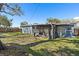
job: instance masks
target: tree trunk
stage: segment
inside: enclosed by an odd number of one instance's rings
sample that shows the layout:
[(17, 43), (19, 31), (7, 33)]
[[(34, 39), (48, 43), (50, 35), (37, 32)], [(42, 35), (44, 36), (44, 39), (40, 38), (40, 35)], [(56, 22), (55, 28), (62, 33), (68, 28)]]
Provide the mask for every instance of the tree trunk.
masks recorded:
[(5, 48), (5, 47), (1, 41), (0, 39), (0, 50), (4, 50)]

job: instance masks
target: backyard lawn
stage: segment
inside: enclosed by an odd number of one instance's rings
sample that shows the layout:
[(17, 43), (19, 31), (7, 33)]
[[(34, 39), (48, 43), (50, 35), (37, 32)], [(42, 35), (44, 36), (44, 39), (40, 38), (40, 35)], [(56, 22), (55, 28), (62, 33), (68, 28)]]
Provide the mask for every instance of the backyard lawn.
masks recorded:
[(78, 37), (68, 38), (58, 38), (53, 40), (49, 40), (46, 38), (36, 37), (32, 37), (34, 36), (29, 34), (15, 33), (2, 33), (0, 36), (4, 36), (0, 38), (0, 39), (3, 43), (5, 47), (6, 45), (6, 49), (5, 50), (1, 50), (0, 53), (0, 55), (4, 56), (2, 55), (8, 56), (6, 55), (11, 56), (68, 56), (66, 55), (70, 56), (74, 56), (72, 55), (77, 56), (79, 56), (79, 38)]

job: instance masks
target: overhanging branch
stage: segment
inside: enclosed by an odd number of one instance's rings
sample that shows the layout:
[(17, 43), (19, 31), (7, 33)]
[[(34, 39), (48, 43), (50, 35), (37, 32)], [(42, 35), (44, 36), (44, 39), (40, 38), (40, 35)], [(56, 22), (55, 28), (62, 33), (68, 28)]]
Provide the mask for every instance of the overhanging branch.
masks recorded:
[(0, 11), (1, 12), (8, 14), (13, 16), (14, 15), (10, 13), (5, 11)]

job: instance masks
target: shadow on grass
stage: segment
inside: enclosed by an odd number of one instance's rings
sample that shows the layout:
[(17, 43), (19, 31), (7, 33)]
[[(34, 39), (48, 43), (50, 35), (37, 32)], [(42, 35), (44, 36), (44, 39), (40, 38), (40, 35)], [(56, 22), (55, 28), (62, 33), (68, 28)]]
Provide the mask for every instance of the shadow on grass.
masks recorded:
[[(54, 54), (50, 52), (47, 49), (41, 49), (37, 51), (31, 49), (32, 48), (26, 45), (19, 45), (19, 44), (15, 44), (15, 43), (9, 43), (10, 46), (7, 46), (7, 50), (8, 50), (8, 52), (5, 52), (11, 55), (12, 52), (14, 53), (15, 52), (15, 54), (14, 54), (15, 56), (52, 56)], [(18, 53), (17, 50), (21, 50)], [(11, 49), (12, 51), (10, 51)], [(10, 53), (9, 52), (10, 52)], [(5, 54), (5, 53), (4, 54)], [(13, 54), (12, 54), (13, 55)]]
[(41, 41), (35, 42), (27, 44), (26, 45), (30, 47), (37, 46), (35, 45), (41, 44), (47, 42), (51, 42), (52, 41), (52, 44), (54, 42), (61, 41), (61, 40), (43, 40)]
[(78, 44), (79, 44), (79, 40), (71, 40), (71, 43)]
[(79, 40), (71, 40), (70, 43), (74, 43), (72, 44), (76, 45), (77, 48), (79, 48)]
[[(56, 51), (52, 51), (48, 50), (51, 48), (42, 48), (38, 50), (31, 50), (33, 49), (29, 46), (25, 45), (21, 45), (13, 43), (8, 43), (11, 45), (9, 46), (8, 47), (9, 50), (14, 49), (16, 49), (13, 51), (18, 52), (14, 55), (18, 56), (16, 55), (25, 56), (23, 55), (28, 56), (79, 56), (79, 50), (75, 49), (71, 49), (67, 47), (61, 48), (63, 47), (58, 47), (60, 48)], [(21, 51), (19, 52), (16, 51), (18, 50), (21, 49)], [(10, 52), (11, 52), (11, 51), (10, 50)]]
[(0, 36), (0, 38), (7, 38), (4, 36)]
[[(22, 45), (14, 43), (7, 43), (11, 46), (7, 46), (7, 49), (8, 51), (3, 50), (4, 53), (2, 53), (8, 55), (21, 56), (79, 56), (79, 49), (74, 49), (76, 48), (71, 49), (70, 47), (64, 47), (66, 46), (62, 47), (62, 46), (57, 48), (59, 49), (57, 51), (53, 51), (49, 49), (51, 48), (42, 48), (38, 50), (33, 50), (31, 47), (35, 46), (39, 44), (47, 42), (52, 41), (52, 43), (57, 41), (61, 41), (59, 40), (43, 40), (45, 41), (41, 41), (27, 44), (28, 45)], [(79, 44), (79, 40), (69, 40), (67, 41), (74, 44)], [(1, 53), (1, 52), (0, 51), (0, 53)], [(78, 46), (79, 46), (79, 45), (78, 45)]]
[(51, 41), (52, 40), (45, 40), (43, 41), (35, 42), (27, 44), (27, 46), (31, 47), (34, 46), (38, 45), (39, 44)]
[(74, 48), (73, 49), (66, 47), (62, 48), (59, 48), (58, 52), (60, 56), (79, 56), (79, 50), (78, 50)]

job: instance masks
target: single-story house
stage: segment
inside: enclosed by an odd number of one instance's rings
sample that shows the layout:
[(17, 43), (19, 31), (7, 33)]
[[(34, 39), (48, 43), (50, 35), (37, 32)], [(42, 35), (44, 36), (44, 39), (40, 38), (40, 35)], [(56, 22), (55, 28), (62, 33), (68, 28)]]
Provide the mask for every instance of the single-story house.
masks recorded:
[(74, 27), (74, 23), (54, 23), (52, 24), (41, 24), (33, 25), (21, 26), (21, 28), (23, 33), (33, 34), (35, 36), (42, 36), (45, 37), (43, 36), (50, 38), (48, 39), (53, 39), (61, 37), (72, 37), (74, 33), (74, 29), (73, 31)]

